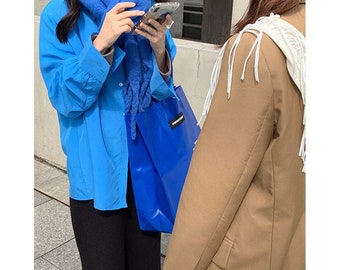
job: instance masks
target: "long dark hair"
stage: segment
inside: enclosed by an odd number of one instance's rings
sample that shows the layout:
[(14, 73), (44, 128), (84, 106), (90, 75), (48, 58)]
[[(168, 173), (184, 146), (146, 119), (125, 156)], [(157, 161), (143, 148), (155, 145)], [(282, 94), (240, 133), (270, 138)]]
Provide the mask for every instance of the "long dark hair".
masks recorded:
[(233, 33), (237, 33), (241, 31), (247, 24), (251, 23), (255, 23), (257, 19), (263, 16), (268, 16), (272, 12), (276, 14), (281, 14), (294, 8), (300, 4), (300, 0), (250, 0), (247, 11), (238, 23), (234, 26)]
[(79, 0), (66, 0), (68, 8), (69, 8), (68, 13), (61, 19), (57, 25), (56, 30), (56, 35), (60, 42), (65, 43), (67, 42), (69, 33), (73, 28), (78, 19), (79, 18), (81, 5)]
[[(79, 17), (80, 13), (81, 5), (79, 0), (66, 0), (68, 8), (69, 9), (67, 14), (63, 17), (57, 25), (56, 30), (56, 35), (60, 42), (65, 43), (67, 42), (69, 33), (73, 28)], [(167, 0), (158, 0), (154, 1), (158, 3), (163, 2), (167, 2)]]

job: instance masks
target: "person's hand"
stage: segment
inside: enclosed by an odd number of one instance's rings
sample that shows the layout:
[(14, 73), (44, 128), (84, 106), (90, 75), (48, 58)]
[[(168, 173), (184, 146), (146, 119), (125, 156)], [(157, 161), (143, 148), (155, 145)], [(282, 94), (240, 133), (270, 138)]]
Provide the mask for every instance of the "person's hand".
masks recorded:
[(109, 11), (106, 13), (105, 18), (99, 33), (93, 42), (94, 47), (100, 52), (103, 53), (115, 43), (122, 33), (130, 32), (134, 24), (130, 17), (137, 17), (144, 15), (145, 11), (136, 10), (132, 10), (126, 11), (127, 8), (131, 8), (135, 6), (135, 3), (131, 2), (121, 2), (116, 5)]
[(172, 19), (171, 15), (167, 14), (165, 19), (164, 22), (160, 23), (158, 21), (151, 19), (149, 19), (148, 23), (150, 24), (141, 23), (135, 31), (136, 33), (141, 35), (148, 39), (150, 42), (150, 44), (156, 54), (160, 54), (165, 51), (165, 44), (166, 26), (172, 24)]
[(165, 39), (167, 26), (171, 26), (173, 22), (171, 15), (167, 14), (164, 22), (160, 23), (158, 21), (151, 19), (147, 22), (150, 24), (141, 23), (137, 29), (135, 30), (136, 34), (143, 36), (148, 39), (153, 50), (155, 54), (158, 65), (160, 70), (164, 72), (165, 68)]

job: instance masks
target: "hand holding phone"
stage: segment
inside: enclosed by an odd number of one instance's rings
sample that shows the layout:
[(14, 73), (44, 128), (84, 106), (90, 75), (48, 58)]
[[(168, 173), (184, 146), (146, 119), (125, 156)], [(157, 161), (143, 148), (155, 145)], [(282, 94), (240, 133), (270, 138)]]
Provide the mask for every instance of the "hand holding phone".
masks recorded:
[(159, 23), (163, 23), (167, 14), (172, 14), (179, 6), (179, 2), (165, 2), (167, 3), (162, 2), (164, 3), (157, 3), (152, 6), (149, 10), (149, 11), (145, 13), (143, 17), (141, 18), (137, 24), (135, 24), (130, 33), (134, 33), (136, 29), (142, 23), (148, 24), (149, 19), (152, 19), (158, 21)]

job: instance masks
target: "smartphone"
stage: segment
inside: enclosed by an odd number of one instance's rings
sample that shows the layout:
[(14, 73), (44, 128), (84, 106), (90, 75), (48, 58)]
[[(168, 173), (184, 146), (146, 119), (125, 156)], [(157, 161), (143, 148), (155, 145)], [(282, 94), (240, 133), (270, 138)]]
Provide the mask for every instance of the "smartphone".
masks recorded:
[(173, 13), (179, 6), (179, 2), (164, 2), (160, 3), (157, 3), (152, 6), (142, 17), (137, 24), (135, 24), (130, 33), (134, 33), (135, 29), (143, 22), (143, 23), (148, 24), (148, 19), (153, 19), (159, 22), (160, 23), (164, 22), (166, 15), (169, 14)]

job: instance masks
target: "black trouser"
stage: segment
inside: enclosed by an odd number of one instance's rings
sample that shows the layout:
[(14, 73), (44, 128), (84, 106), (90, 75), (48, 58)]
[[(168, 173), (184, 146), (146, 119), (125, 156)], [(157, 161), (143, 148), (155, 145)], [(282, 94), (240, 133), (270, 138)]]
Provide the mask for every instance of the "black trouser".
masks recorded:
[(76, 241), (80, 255), (83, 270), (160, 270), (160, 240), (161, 234), (156, 232), (144, 232), (139, 229), (130, 178), (129, 180), (127, 196), (128, 208), (112, 211), (101, 211), (94, 209), (93, 200), (87, 201), (79, 201), (70, 199), (70, 204), (72, 223)]

